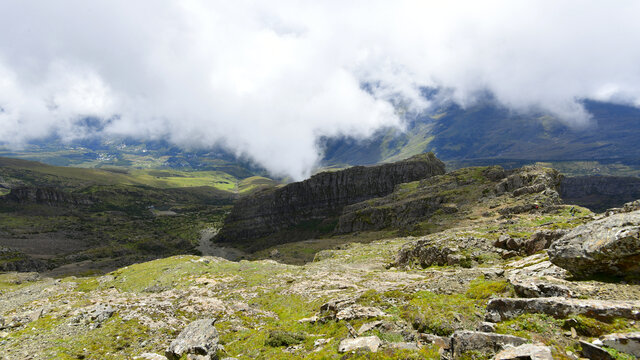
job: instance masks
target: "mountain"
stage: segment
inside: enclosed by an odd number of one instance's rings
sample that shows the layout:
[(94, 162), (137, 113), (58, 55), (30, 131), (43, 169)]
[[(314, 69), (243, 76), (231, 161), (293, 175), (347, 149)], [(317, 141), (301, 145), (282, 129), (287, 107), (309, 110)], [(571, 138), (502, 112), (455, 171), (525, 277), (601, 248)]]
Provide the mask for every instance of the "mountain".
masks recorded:
[[(550, 162), (598, 162), (604, 164), (621, 164), (638, 169), (640, 165), (640, 148), (633, 145), (640, 136), (640, 108), (588, 100), (582, 102), (594, 119), (584, 127), (572, 127), (543, 112), (519, 113), (500, 106), (490, 100), (465, 108), (452, 104), (445, 105), (432, 111), (415, 116), (408, 121), (406, 131), (391, 129), (380, 130), (372, 138), (361, 140), (350, 137), (324, 138), (319, 142), (325, 150), (324, 164), (328, 166), (337, 165), (368, 164), (395, 161), (418, 153), (432, 151), (441, 159), (454, 167), (473, 165), (487, 165), (496, 164), (517, 167), (528, 163), (541, 161)], [(614, 170), (612, 175), (622, 175)]]

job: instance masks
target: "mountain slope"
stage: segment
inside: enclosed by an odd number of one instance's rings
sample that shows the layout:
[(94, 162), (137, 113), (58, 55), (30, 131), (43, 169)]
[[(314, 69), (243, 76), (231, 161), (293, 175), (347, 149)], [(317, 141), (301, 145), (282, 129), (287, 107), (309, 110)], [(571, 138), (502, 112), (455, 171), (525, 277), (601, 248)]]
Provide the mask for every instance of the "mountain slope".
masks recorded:
[(570, 161), (599, 160), (605, 162), (617, 161), (632, 165), (640, 165), (640, 148), (633, 146), (640, 136), (640, 108), (593, 101), (584, 101), (585, 107), (593, 116), (591, 123), (584, 127), (571, 127), (542, 112), (525, 114), (513, 112), (490, 101), (463, 109), (455, 104), (451, 104), (411, 119), (405, 132), (389, 129), (382, 130), (370, 139), (360, 140), (348, 137), (327, 139), (322, 139), (321, 143), (325, 150), (324, 164), (366, 164), (393, 161), (400, 156), (409, 156), (421, 152), (432, 151), (444, 161), (483, 161), (492, 160), (492, 164), (502, 164), (516, 160), (523, 162), (540, 161)]

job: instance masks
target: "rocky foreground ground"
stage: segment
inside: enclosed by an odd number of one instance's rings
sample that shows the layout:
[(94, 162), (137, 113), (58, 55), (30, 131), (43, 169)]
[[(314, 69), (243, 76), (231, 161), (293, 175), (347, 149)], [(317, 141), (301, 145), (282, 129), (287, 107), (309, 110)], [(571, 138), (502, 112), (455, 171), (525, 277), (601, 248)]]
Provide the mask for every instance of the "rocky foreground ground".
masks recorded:
[[(634, 359), (640, 356), (640, 287), (638, 265), (640, 258), (640, 202), (599, 214), (574, 206), (560, 204), (551, 188), (536, 180), (548, 173), (538, 172), (528, 181), (521, 175), (501, 181), (493, 193), (485, 192), (470, 205), (460, 206), (455, 214), (457, 225), (424, 237), (397, 237), (364, 244), (354, 243), (317, 253), (314, 261), (303, 265), (286, 265), (273, 260), (231, 262), (217, 257), (177, 256), (128, 266), (105, 275), (89, 277), (46, 278), (34, 273), (10, 273), (0, 274), (0, 359), (258, 359), (444, 359)], [(445, 221), (448, 215), (443, 212), (437, 221)]]

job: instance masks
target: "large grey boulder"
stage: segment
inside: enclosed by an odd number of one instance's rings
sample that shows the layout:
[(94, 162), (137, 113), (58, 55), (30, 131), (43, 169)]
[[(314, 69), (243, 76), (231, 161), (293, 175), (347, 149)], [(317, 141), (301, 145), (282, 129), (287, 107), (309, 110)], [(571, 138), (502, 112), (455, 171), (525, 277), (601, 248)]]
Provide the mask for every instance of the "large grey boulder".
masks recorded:
[(341, 341), (337, 350), (341, 353), (360, 350), (370, 351), (373, 352), (377, 352), (378, 348), (380, 347), (381, 343), (380, 339), (376, 336), (367, 336), (365, 337), (349, 338)]
[(180, 333), (176, 339), (172, 341), (164, 355), (170, 360), (175, 360), (180, 359), (185, 353), (190, 358), (206, 360), (217, 360), (218, 340), (219, 335), (214, 325), (216, 319), (201, 319), (191, 323)]
[(508, 347), (504, 350), (500, 352), (495, 356), (494, 360), (521, 360), (525, 359), (534, 360), (553, 360), (551, 349), (548, 347), (543, 345), (529, 344), (526, 344), (515, 347)]
[(454, 360), (455, 359), (460, 358), (465, 352), (472, 351), (478, 351), (486, 353), (495, 353), (501, 350), (507, 346), (519, 346), (528, 342), (528, 340), (517, 336), (499, 334), (475, 331), (460, 330), (453, 333), (451, 340), (451, 347)]
[(568, 299), (560, 297), (548, 297), (546, 298), (499, 298), (490, 300), (487, 306), (487, 312), (486, 317), (487, 321), (498, 322), (514, 318), (525, 313), (537, 313), (549, 315), (558, 318), (565, 318), (570, 315), (583, 315), (606, 321), (616, 318), (624, 318), (636, 320), (640, 320), (640, 301), (623, 301), (603, 300), (581, 299)]
[(640, 210), (627, 213), (615, 214), (577, 227), (551, 245), (548, 251), (550, 261), (558, 266), (568, 270), (577, 278), (586, 278), (598, 274), (618, 276), (640, 275)]

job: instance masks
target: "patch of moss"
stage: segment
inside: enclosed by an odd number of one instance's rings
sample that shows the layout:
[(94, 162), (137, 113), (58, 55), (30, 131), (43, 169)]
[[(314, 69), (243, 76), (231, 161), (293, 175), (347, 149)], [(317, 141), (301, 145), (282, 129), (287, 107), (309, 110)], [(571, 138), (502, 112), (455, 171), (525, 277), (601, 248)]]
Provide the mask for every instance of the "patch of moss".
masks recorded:
[(412, 299), (400, 316), (410, 323), (416, 330), (443, 336), (450, 336), (457, 328), (474, 328), (476, 323), (482, 318), (482, 306), (475, 301), (461, 294), (446, 295), (442, 294), (437, 294), (427, 291), (421, 291), (414, 294)]
[(504, 280), (485, 280), (482, 276), (470, 282), (467, 292), (466, 290), (466, 296), (472, 299), (487, 299), (495, 295), (505, 295), (510, 296), (514, 295), (513, 287), (508, 281)]
[(563, 321), (562, 328), (568, 330), (573, 327), (579, 335), (591, 337), (598, 337), (605, 334), (611, 333), (628, 328), (629, 324), (627, 320), (619, 318), (608, 322), (601, 321), (581, 315), (573, 315)]

